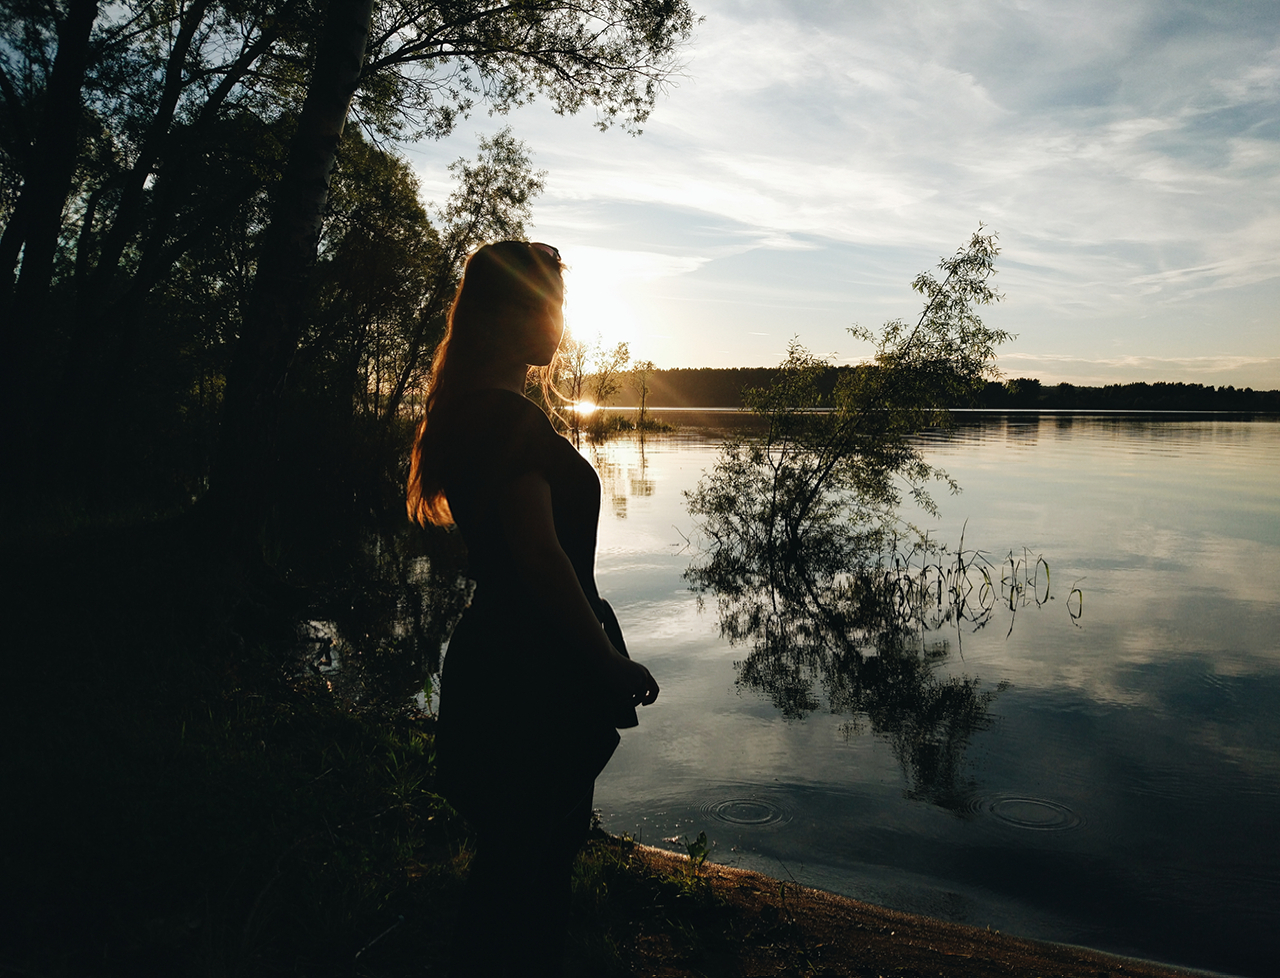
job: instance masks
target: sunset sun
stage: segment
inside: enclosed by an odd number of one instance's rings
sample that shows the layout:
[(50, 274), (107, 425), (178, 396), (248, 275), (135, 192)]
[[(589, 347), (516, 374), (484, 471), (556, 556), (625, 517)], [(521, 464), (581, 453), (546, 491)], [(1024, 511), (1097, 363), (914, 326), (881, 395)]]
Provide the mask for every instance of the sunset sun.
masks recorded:
[(580, 254), (573, 256), (566, 274), (566, 327), (571, 336), (592, 345), (598, 338), (603, 348), (610, 349), (620, 343), (634, 343), (641, 334), (641, 322), (628, 294), (631, 276), (624, 265), (613, 258), (609, 251), (583, 248)]

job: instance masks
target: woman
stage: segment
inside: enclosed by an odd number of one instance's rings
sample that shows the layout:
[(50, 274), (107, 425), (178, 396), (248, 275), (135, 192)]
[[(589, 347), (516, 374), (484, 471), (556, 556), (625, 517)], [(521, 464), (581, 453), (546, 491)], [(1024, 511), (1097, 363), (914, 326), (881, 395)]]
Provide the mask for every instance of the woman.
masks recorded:
[[(524, 394), (530, 368), (551, 364), (563, 333), (563, 279), (559, 253), (546, 244), (507, 241), (481, 247), (469, 257), (433, 367), (426, 408), (412, 457), (407, 501), (411, 518), (440, 525), (456, 524), (468, 548), (469, 576), (477, 583), (472, 600), (450, 641), (442, 678), (436, 745), (440, 790), (467, 818), (477, 834), (477, 849), (454, 941), (454, 975), (558, 974), (562, 957), (571, 864), (589, 825), (593, 783), (619, 742), (615, 727), (635, 724), (634, 706), (653, 703), (659, 690), (648, 670), (627, 658), (611, 612), (598, 595), (593, 570), (601, 487), (593, 469)], [(610, 622), (611, 642), (601, 622)]]

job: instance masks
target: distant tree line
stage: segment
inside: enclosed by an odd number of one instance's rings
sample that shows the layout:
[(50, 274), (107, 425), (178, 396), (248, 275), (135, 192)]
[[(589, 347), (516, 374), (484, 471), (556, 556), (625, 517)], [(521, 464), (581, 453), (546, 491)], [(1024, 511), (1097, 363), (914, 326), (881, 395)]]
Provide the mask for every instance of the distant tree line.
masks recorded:
[(1081, 386), (1065, 383), (1045, 385), (1035, 378), (1015, 378), (1002, 383), (988, 383), (975, 407), (994, 408), (1026, 408), (1050, 410), (1226, 411), (1280, 412), (1280, 390), (1261, 391), (1252, 389), (1177, 382), (1139, 382), (1098, 386)]
[[(1120, 410), (1280, 412), (1280, 390), (1259, 391), (1254, 389), (1175, 382), (1137, 383), (1088, 386), (1067, 384), (1045, 385), (1039, 379), (1021, 377), (1004, 381), (989, 381), (965, 403), (952, 403), (939, 406), (955, 408), (1070, 410)], [(736, 408), (744, 406), (743, 390), (765, 387), (778, 375), (778, 367), (726, 368), (657, 368), (647, 374), (647, 407), (703, 407)], [(820, 396), (828, 403), (842, 375), (876, 368), (835, 366), (824, 369), (815, 381)]]
[[(676, 368), (651, 370), (648, 377), (648, 404), (650, 408), (673, 407), (743, 407), (743, 389), (767, 386), (778, 373), (777, 366), (750, 368)], [(825, 393), (829, 395), (834, 387), (835, 371), (831, 370), (823, 378)]]

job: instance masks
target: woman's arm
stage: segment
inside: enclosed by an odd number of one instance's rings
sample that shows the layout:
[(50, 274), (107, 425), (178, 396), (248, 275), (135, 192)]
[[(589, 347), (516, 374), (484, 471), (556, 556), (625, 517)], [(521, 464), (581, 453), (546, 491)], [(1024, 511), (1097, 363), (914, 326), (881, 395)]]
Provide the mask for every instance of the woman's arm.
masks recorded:
[(537, 601), (547, 607), (563, 633), (567, 648), (582, 656), (582, 667), (596, 673), (607, 690), (635, 705), (649, 705), (657, 699), (659, 688), (646, 668), (616, 651), (607, 638), (582, 588), (571, 562), (561, 546), (555, 530), (550, 486), (540, 472), (530, 471), (515, 479), (502, 494), (498, 502), (503, 530), (521, 575)]

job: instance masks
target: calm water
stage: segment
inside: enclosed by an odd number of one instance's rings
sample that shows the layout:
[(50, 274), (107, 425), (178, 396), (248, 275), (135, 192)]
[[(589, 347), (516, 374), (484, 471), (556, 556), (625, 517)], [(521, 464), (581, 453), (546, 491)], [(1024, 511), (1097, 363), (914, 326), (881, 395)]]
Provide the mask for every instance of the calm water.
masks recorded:
[(634, 656), (649, 665), (664, 689), (598, 782), (596, 798), (608, 829), (676, 849), (703, 830), (716, 845), (712, 859), (886, 905), (1019, 934), (1244, 975), (1272, 974), (1280, 957), (1280, 452), (1280, 422), (1033, 416), (971, 418), (952, 438), (926, 437), (928, 455), (964, 486), (961, 496), (939, 495), (942, 519), (920, 521), (939, 540), (985, 550), (997, 564), (1010, 553), (1043, 555), (1051, 570), (1048, 601), (1027, 601), (978, 630), (953, 628), (926, 638), (946, 645), (937, 673), (971, 677), (993, 693), (992, 723), (972, 735), (963, 754), (965, 798), (951, 810), (909, 797), (911, 778), (892, 739), (867, 718), (819, 709), (800, 720), (786, 720), (768, 697), (738, 680), (747, 650), (722, 638), (714, 598), (700, 606), (683, 576), (700, 547), (683, 495), (714, 460), (722, 432), (688, 428), (674, 436), (585, 447), (605, 482), (597, 578), (622, 620)]

